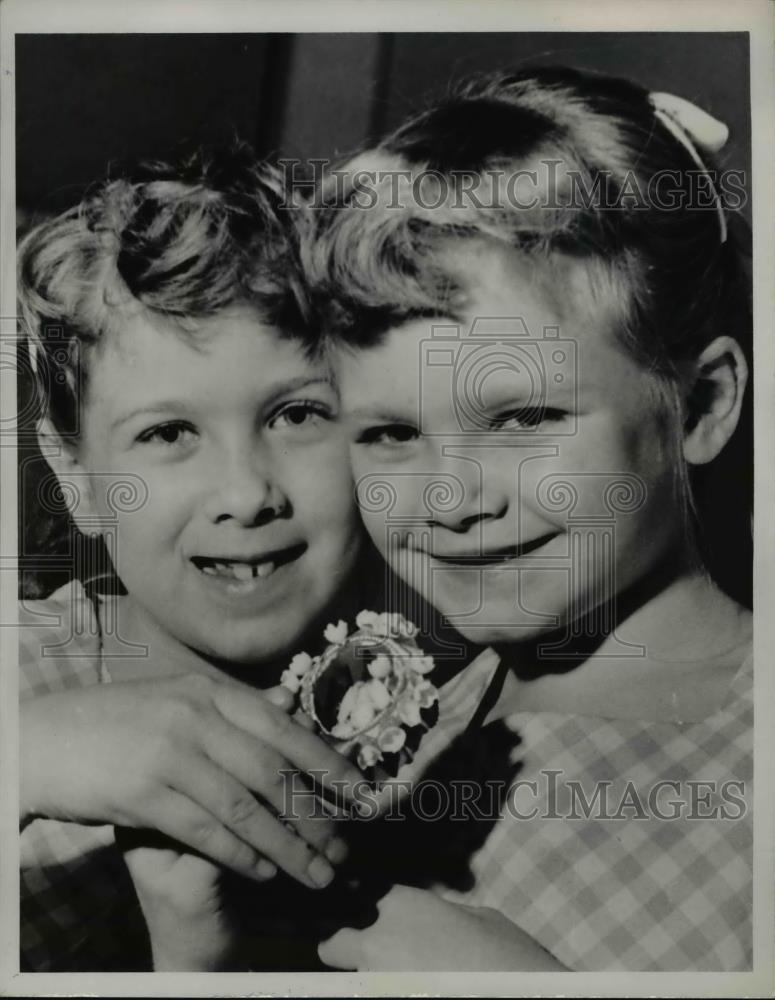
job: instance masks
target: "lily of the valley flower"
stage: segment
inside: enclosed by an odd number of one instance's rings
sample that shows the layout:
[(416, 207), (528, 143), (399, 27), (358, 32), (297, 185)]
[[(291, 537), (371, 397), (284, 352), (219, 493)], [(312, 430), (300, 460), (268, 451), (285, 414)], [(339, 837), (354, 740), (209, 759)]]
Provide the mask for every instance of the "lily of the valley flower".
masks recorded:
[(392, 667), (390, 659), (386, 656), (382, 654), (376, 656), (373, 660), (369, 662), (367, 668), (369, 673), (372, 677), (381, 679), (386, 677), (390, 674)]
[(343, 740), (347, 740), (353, 737), (356, 731), (354, 727), (348, 722), (337, 722), (331, 730), (331, 735), (336, 739)]
[(422, 721), (421, 714), (421, 707), (419, 703), (412, 699), (402, 699), (398, 705), (398, 714), (401, 722), (410, 727), (420, 725)]
[(340, 619), (335, 626), (331, 623), (327, 625), (324, 631), (324, 637), (329, 643), (337, 645), (343, 645), (347, 639), (348, 631), (348, 627), (346, 622)]
[(304, 651), (293, 656), (289, 664), (289, 670), (298, 677), (304, 676), (314, 664), (311, 656)]
[(366, 769), (374, 766), (383, 759), (379, 748), (372, 743), (366, 743), (360, 749), (357, 756), (357, 760), (358, 766), (362, 769)]
[(406, 734), (404, 730), (398, 726), (391, 726), (383, 731), (379, 736), (377, 742), (380, 750), (384, 752), (393, 753), (398, 752), (404, 745), (406, 738)]
[(433, 684), (426, 680), (422, 680), (414, 687), (414, 696), (421, 708), (429, 708), (438, 701), (438, 692)]
[[(329, 647), (320, 655), (312, 658), (308, 653), (297, 653), (281, 676), (281, 683), (295, 694), (300, 692), (301, 709), (316, 720), (324, 735), (341, 743), (343, 752), (355, 756), (358, 766), (366, 770), (383, 761), (385, 755), (398, 755), (405, 748), (408, 731), (434, 724), (423, 717), (423, 711), (438, 701), (438, 691), (425, 677), (434, 667), (433, 657), (424, 656), (416, 640), (418, 628), (399, 614), (362, 611), (355, 617), (356, 631), (351, 637), (346, 622), (342, 620), (328, 625), (323, 633)], [(315, 698), (318, 680), (329, 670), (339, 671), (335, 680), (345, 682), (346, 689), (337, 710), (336, 722), (329, 729), (318, 719)], [(351, 646), (357, 655), (363, 655), (364, 644), (371, 654), (361, 679), (353, 682), (347, 673), (349, 660), (340, 656)]]
[(376, 714), (376, 710), (374, 706), (368, 698), (360, 698), (350, 717), (350, 721), (356, 731), (365, 729), (371, 725), (375, 718)]
[(373, 704), (378, 711), (385, 709), (390, 703), (391, 698), (387, 689), (380, 679), (374, 678), (365, 685)]
[(366, 630), (373, 629), (379, 623), (380, 615), (374, 611), (362, 610), (356, 617), (355, 622), (357, 629)]
[(280, 679), (280, 683), (290, 691), (295, 694), (299, 691), (301, 684), (300, 677), (290, 669), (287, 669), (282, 672)]
[(418, 673), (425, 674), (434, 669), (434, 661), (432, 657), (428, 656), (412, 656), (408, 658), (409, 666)]

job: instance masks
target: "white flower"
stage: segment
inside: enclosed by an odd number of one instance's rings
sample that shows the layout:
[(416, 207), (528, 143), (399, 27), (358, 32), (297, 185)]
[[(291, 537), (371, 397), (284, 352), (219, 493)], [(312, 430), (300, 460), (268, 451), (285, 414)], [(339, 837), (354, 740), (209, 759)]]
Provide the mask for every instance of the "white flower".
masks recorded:
[(392, 667), (390, 659), (383, 654), (379, 654), (373, 660), (369, 662), (367, 668), (370, 675), (374, 678), (385, 678), (390, 674)]
[(358, 687), (354, 686), (346, 691), (339, 706), (337, 715), (340, 722), (346, 721), (351, 715), (356, 706)]
[(398, 706), (398, 714), (402, 723), (411, 727), (416, 726), (421, 724), (422, 720), (420, 712), (420, 706), (416, 701), (409, 699), (403, 699)]
[(312, 666), (313, 662), (311, 656), (304, 651), (293, 656), (290, 662), (289, 667), (290, 671), (298, 677), (304, 676)]
[(382, 681), (376, 678), (368, 682), (366, 686), (369, 691), (372, 703), (378, 711), (381, 711), (390, 704), (390, 695)]
[(332, 624), (328, 624), (324, 631), (324, 637), (329, 643), (337, 645), (343, 645), (347, 639), (348, 631), (348, 627), (346, 622), (340, 619), (336, 625)]
[(430, 682), (423, 680), (414, 688), (414, 696), (421, 708), (430, 708), (434, 703), (438, 701), (438, 691)]
[(373, 722), (376, 713), (373, 705), (370, 700), (360, 699), (349, 720), (356, 730), (362, 730), (369, 726)]
[(383, 682), (391, 696), (401, 689), (405, 684), (405, 675), (404, 670), (400, 661), (394, 661), (393, 666), (393, 672), (385, 678)]
[(404, 730), (397, 726), (393, 726), (384, 730), (380, 735), (378, 739), (378, 745), (381, 751), (392, 753), (399, 751), (404, 745), (406, 738), (406, 734)]
[(379, 616), (376, 612), (365, 610), (363, 610), (356, 615), (355, 623), (358, 629), (372, 629), (379, 623)]
[(331, 734), (334, 738), (342, 740), (349, 740), (355, 733), (355, 728), (349, 723), (340, 721), (331, 729)]
[(367, 743), (362, 746), (359, 751), (357, 757), (357, 764), (362, 769), (371, 767), (382, 760), (382, 754), (377, 746), (371, 743)]
[(398, 615), (385, 612), (378, 615), (376, 621), (372, 626), (374, 633), (387, 637), (397, 634), (397, 627)]
[(433, 657), (429, 656), (413, 656), (408, 658), (408, 664), (414, 671), (420, 674), (425, 674), (433, 670), (435, 665)]
[(287, 669), (281, 673), (280, 683), (293, 693), (295, 694), (299, 691), (300, 685), (300, 678), (289, 669)]

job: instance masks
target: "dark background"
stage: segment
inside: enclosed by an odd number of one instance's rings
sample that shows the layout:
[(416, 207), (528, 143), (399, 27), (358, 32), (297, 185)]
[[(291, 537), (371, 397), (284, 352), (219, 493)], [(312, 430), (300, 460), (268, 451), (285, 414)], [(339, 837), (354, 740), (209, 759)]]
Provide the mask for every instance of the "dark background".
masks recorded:
[(446, 90), (450, 82), (474, 72), (516, 65), (560, 63), (629, 77), (651, 89), (671, 92), (693, 101), (728, 124), (732, 135), (722, 157), (725, 166), (749, 170), (750, 133), (748, 39), (745, 33), (467, 33), (343, 34), (21, 35), (16, 38), (17, 200), (25, 210), (60, 210), (77, 201), (86, 185), (102, 177), (110, 160), (163, 156), (181, 139), (216, 144), (236, 135), (252, 144), (261, 156), (328, 157), (345, 153), (396, 124), (408, 113)]
[[(693, 101), (730, 126), (730, 140), (719, 158), (721, 167), (744, 170), (750, 182), (750, 108), (748, 36), (744, 33), (563, 33), (436, 33), (16, 35), (16, 180), (20, 227), (77, 202), (88, 185), (104, 177), (111, 162), (137, 158), (164, 158), (183, 142), (213, 144), (241, 137), (265, 157), (336, 157), (376, 137), (469, 73), (518, 65), (560, 63), (631, 78), (650, 89), (668, 91)], [(735, 446), (728, 448), (705, 482), (702, 504), (713, 572), (734, 597), (750, 602), (751, 543), (749, 522), (752, 473), (749, 408)], [(33, 438), (37, 406), (22, 366), (20, 385), (20, 529), (23, 590), (32, 596), (55, 588), (72, 572), (74, 553), (24, 516), (44, 472)], [(750, 223), (750, 205), (742, 215)]]

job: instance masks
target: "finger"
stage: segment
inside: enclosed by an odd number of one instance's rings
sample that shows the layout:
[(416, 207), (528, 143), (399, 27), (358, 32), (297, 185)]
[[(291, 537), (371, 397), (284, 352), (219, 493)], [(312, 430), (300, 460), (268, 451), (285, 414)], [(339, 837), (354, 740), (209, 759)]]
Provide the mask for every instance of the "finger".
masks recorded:
[(296, 723), (309, 731), (314, 731), (316, 724), (313, 718), (305, 713), (300, 711), (294, 714), (293, 718)]
[(327, 940), (320, 943), (318, 947), (318, 955), (322, 962), (332, 968), (343, 970), (359, 970), (361, 962), (361, 932), (355, 931), (349, 928), (344, 928)]
[(123, 856), (129, 872), (136, 884), (143, 884), (154, 879), (165, 875), (174, 867), (181, 857), (179, 852), (170, 848), (161, 849), (144, 846), (138, 846), (124, 851)]
[(183, 794), (168, 788), (165, 795), (158, 801), (155, 814), (159, 831), (220, 865), (256, 881), (265, 881), (276, 874), (276, 866), (219, 822), (214, 815)]
[[(291, 823), (299, 836), (333, 861), (343, 861), (346, 850), (343, 842), (335, 843), (335, 826), (309, 784), (287, 759), (273, 749), (224, 721), (221, 725), (216, 719), (203, 736), (204, 749), (214, 763), (225, 771), (229, 780), (228, 789), (224, 789), (229, 806), (238, 819), (245, 813), (253, 812), (244, 798), (249, 791), (256, 792), (285, 820)], [(218, 815), (240, 836), (245, 836), (242, 830), (219, 811)], [(253, 797), (248, 795), (250, 802), (255, 803)]]
[(263, 691), (262, 694), (264, 698), (277, 707), (286, 712), (290, 712), (293, 708), (296, 700), (292, 693), (282, 685), (278, 685), (274, 687)]
[[(295, 879), (312, 888), (323, 888), (333, 880), (335, 873), (328, 859), (274, 816), (238, 780), (222, 770), (204, 755), (189, 758), (189, 767), (180, 774), (180, 790), (206, 809), (217, 826), (223, 827), (257, 852), (265, 856)], [(336, 859), (342, 860), (340, 847), (332, 851)], [(325, 820), (325, 827), (329, 832), (332, 828), (330, 821)], [(329, 833), (325, 846), (331, 839)]]
[(352, 799), (356, 799), (358, 791), (364, 785), (364, 777), (353, 764), (326, 744), (321, 738), (297, 724), (293, 719), (250, 690), (246, 696), (236, 685), (221, 685), (215, 695), (215, 704), (224, 717), (240, 728), (274, 747), (298, 769), (311, 775), (325, 786)]

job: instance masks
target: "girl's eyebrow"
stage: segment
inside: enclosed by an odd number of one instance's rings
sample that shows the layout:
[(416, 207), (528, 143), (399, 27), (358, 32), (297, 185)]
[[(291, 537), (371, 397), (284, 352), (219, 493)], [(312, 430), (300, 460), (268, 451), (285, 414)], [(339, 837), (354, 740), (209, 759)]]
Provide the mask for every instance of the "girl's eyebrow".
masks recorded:
[(186, 412), (186, 407), (184, 401), (173, 399), (157, 401), (139, 407), (117, 417), (110, 425), (110, 430), (112, 431), (137, 417), (142, 416), (159, 415), (174, 412), (182, 414)]
[(361, 407), (350, 410), (346, 410), (344, 414), (345, 419), (350, 420), (375, 421), (382, 423), (405, 423), (416, 422), (416, 418), (405, 413), (401, 413), (384, 409), (372, 409), (368, 407)]
[(314, 385), (323, 385), (335, 392), (337, 391), (333, 378), (322, 375), (303, 375), (289, 380), (274, 388), (267, 396), (264, 401), (265, 406), (270, 405), (279, 399), (289, 394)]
[[(114, 430), (137, 417), (173, 412), (184, 416), (192, 409), (185, 400), (171, 398), (165, 400), (155, 401), (148, 403), (119, 416), (113, 422), (110, 429)], [(298, 376), (274, 388), (262, 402), (262, 406), (270, 406), (279, 399), (289, 394), (313, 385), (323, 385), (336, 392), (333, 380), (317, 374), (316, 376)]]

